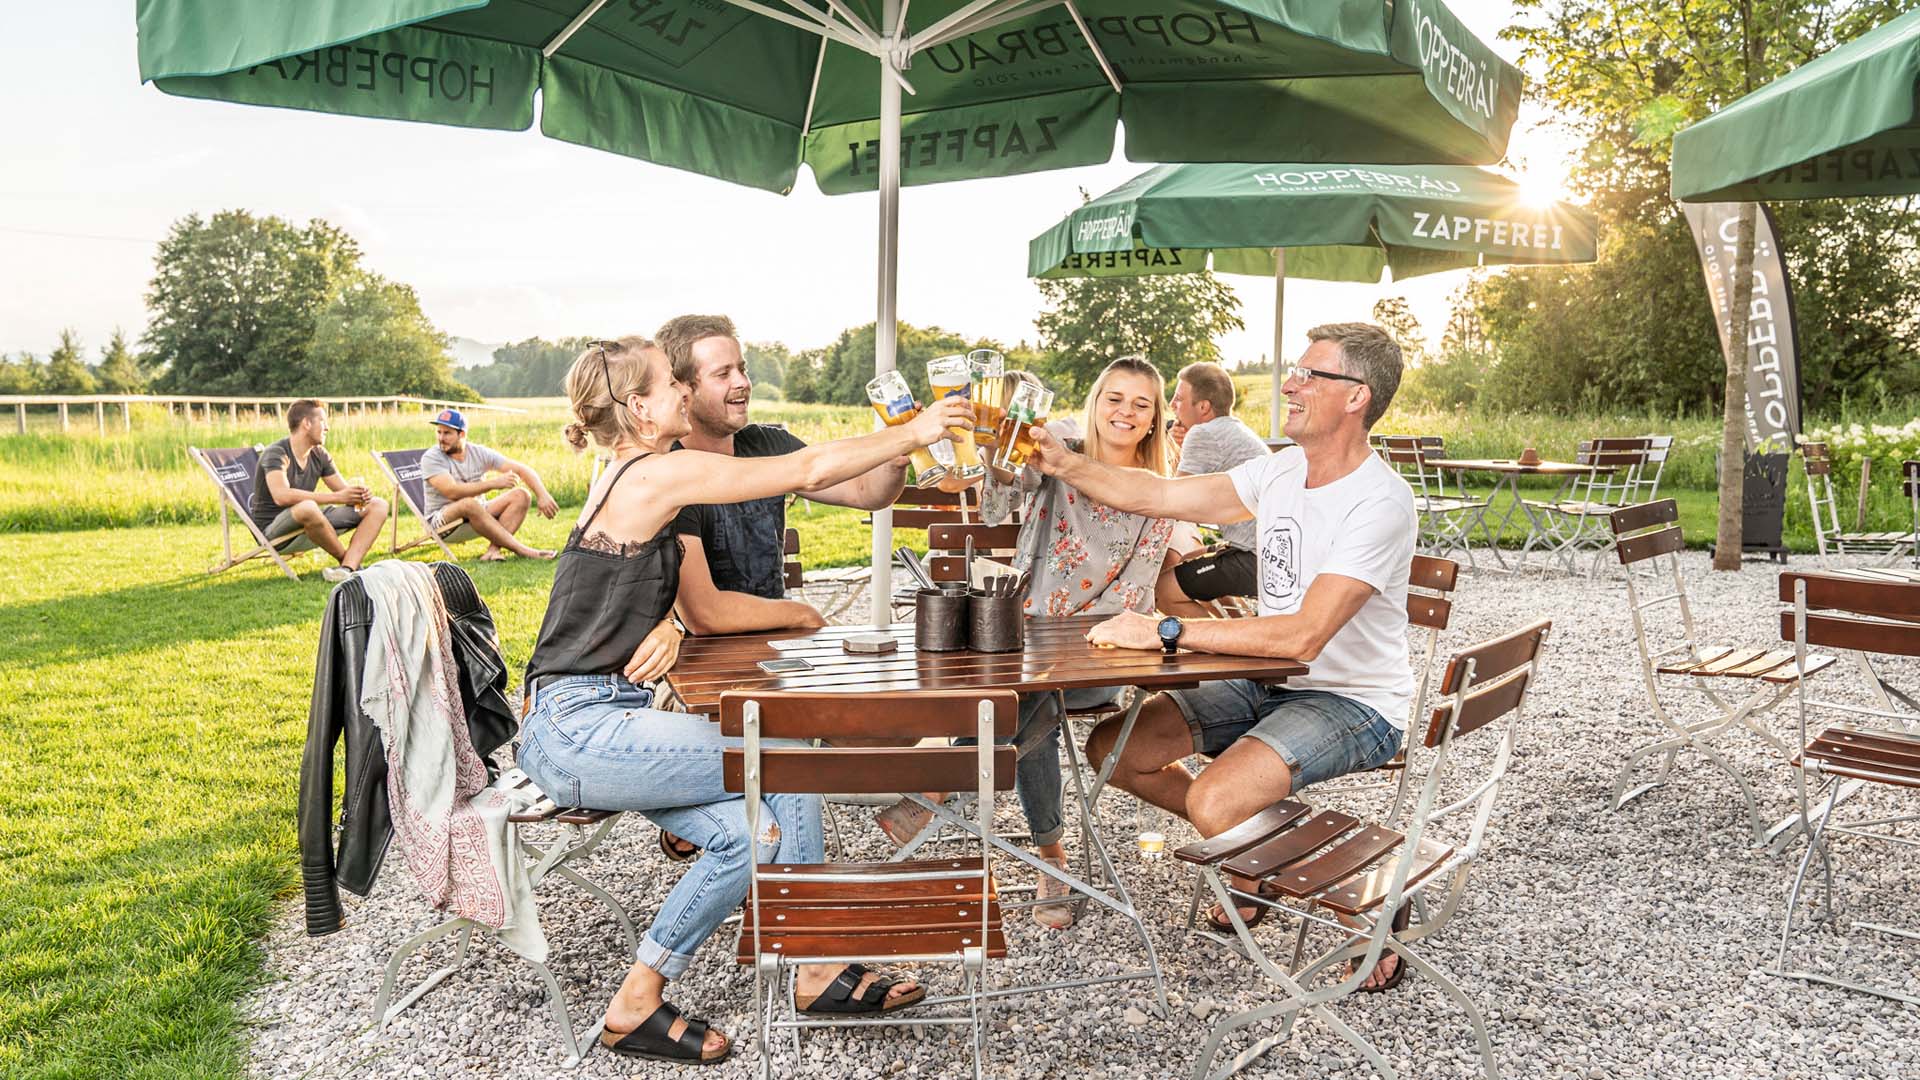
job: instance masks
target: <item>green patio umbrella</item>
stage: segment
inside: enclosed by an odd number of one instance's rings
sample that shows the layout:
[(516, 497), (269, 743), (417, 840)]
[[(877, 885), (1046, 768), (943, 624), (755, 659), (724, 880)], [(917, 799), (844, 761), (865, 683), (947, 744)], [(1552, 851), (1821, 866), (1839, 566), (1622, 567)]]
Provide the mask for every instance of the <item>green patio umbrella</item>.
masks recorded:
[[(1125, 122), (1127, 156), (1136, 160), (1230, 160), (1257, 157), (1336, 161), (1485, 163), (1500, 159), (1517, 110), (1521, 75), (1476, 38), (1437, 0), (502, 0), (136, 0), (141, 76), (171, 95), (479, 128), (526, 130), (536, 118), (544, 135), (776, 192), (790, 191), (803, 162), (824, 192), (880, 191), (876, 369), (894, 366), (899, 186), (1020, 173), (1109, 161), (1117, 122)], [(874, 616), (884, 618), (890, 530), (885, 513), (876, 518)]]
[[(1273, 401), (1280, 400), (1283, 284), (1287, 276), (1329, 281), (1377, 282), (1385, 269), (1397, 280), (1445, 270), (1482, 265), (1592, 262), (1596, 257), (1596, 222), (1590, 214), (1567, 204), (1531, 205), (1516, 182), (1492, 172), (1465, 166), (1384, 166), (1293, 164), (1197, 164), (1158, 166), (1091, 201), (1030, 243), (1028, 275), (1045, 278), (1190, 273), (1204, 270), (1274, 277), (1275, 283)], [(1281, 410), (1274, 408), (1271, 435), (1280, 435)]]
[(1675, 135), (1670, 182), (1674, 196), (1685, 203), (1905, 194), (1920, 191), (1920, 116), (1916, 109), (1916, 84), (1920, 82), (1920, 11), (1911, 11), (1813, 60)]

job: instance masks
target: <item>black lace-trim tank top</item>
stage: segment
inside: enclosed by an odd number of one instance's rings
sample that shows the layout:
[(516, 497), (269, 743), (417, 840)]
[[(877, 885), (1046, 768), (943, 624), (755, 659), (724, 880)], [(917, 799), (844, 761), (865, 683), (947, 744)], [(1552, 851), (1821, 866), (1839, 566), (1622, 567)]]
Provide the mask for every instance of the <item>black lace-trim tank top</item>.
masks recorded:
[(629, 466), (649, 455), (641, 454), (623, 463), (608, 484), (600, 503), (574, 528), (558, 558), (548, 607), (527, 670), (528, 681), (545, 676), (576, 674), (614, 674), (622, 671), (641, 642), (670, 612), (677, 593), (682, 551), (670, 520), (654, 538), (637, 542), (617, 542), (602, 534), (587, 531)]

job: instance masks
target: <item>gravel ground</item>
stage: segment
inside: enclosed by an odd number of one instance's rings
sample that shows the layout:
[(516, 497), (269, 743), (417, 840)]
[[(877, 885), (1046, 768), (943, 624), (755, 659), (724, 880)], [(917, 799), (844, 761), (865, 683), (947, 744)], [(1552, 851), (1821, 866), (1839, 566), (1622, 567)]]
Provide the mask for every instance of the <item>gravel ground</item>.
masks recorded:
[[(1767, 976), (1793, 861), (1750, 850), (1734, 785), (1699, 757), (1683, 756), (1673, 781), (1612, 814), (1605, 809), (1615, 761), (1657, 733), (1642, 689), (1620, 582), (1465, 575), (1442, 653), (1546, 615), (1555, 621), (1546, 676), (1535, 691), (1512, 771), (1458, 918), (1423, 948), (1485, 1011), (1505, 1077), (1897, 1077), (1920, 1073), (1920, 1009)], [(563, 1055), (536, 977), (496, 943), (478, 941), (470, 964), (375, 1038), (367, 1020), (383, 960), (406, 937), (438, 920), (412, 895), (398, 861), (391, 860), (373, 897), (350, 905), (348, 928), (327, 938), (307, 939), (294, 903), (267, 940), (267, 981), (243, 1006), (255, 1025), (249, 1071), (262, 1078), (564, 1076)], [(1191, 877), (1174, 860), (1142, 861), (1131, 849), (1137, 810), (1129, 797), (1108, 795), (1101, 812), (1128, 884), (1148, 915), (1175, 1004), (1171, 1020), (1152, 1018), (1142, 984), (1121, 984), (1004, 1003), (994, 1015), (988, 1071), (997, 1077), (1183, 1075), (1191, 1066), (1208, 1017), (1273, 999), (1247, 960), (1182, 933)], [(1341, 1003), (1338, 1015), (1377, 1042), (1404, 1076), (1467, 1076), (1478, 1070), (1469, 1026), (1433, 984), (1412, 977), (1395, 993)], [(964, 1045), (937, 1030), (812, 1034), (797, 1062), (788, 1050), (775, 1055), (779, 1073), (848, 1078), (965, 1073)], [(577, 1027), (592, 1021), (627, 966), (610, 916), (558, 878), (544, 890), (543, 919)], [(1096, 915), (1061, 933), (1009, 916), (1010, 958), (995, 980), (1108, 972), (1140, 955), (1124, 921)], [(1684, 562), (1704, 642), (1767, 644), (1775, 636), (1774, 568), (1752, 564), (1741, 575), (1709, 574), (1704, 556), (1689, 552)], [(641, 926), (677, 876), (654, 848), (654, 829), (635, 815), (581, 869), (623, 901)], [(1838, 846), (1843, 917), (1909, 925), (1915, 872), (1858, 840)], [(671, 997), (730, 1033), (745, 1036), (751, 977), (732, 963), (732, 935), (723, 932)], [(1321, 1023), (1310, 1019), (1244, 1075), (1323, 1078), (1370, 1076), (1363, 1060)], [(1750, 735), (1720, 744), (1753, 784), (1770, 821), (1790, 810), (1790, 773)], [(1898, 948), (1855, 931), (1842, 963), (1852, 972), (1920, 991)], [(591, 1053), (572, 1076), (682, 1076), (686, 1070)], [(877, 855), (874, 835), (855, 808), (841, 811), (854, 850)], [(746, 1076), (757, 1063), (749, 1040), (714, 1076)], [(1277, 948), (1292, 935), (1272, 920), (1258, 932)], [(1836, 689), (1857, 677), (1838, 667), (1823, 682)], [(1705, 717), (1704, 705), (1680, 696), (1683, 716)], [(1892, 674), (1910, 688), (1919, 672), (1909, 664)], [(1467, 765), (1492, 746), (1461, 745)], [(1001, 817), (1012, 827), (1019, 813), (1008, 798)], [(1839, 939), (1823, 930), (1808, 939), (1824, 947)], [(1170, 842), (1193, 839), (1180, 824)], [(429, 970), (416, 956), (409, 976)]]

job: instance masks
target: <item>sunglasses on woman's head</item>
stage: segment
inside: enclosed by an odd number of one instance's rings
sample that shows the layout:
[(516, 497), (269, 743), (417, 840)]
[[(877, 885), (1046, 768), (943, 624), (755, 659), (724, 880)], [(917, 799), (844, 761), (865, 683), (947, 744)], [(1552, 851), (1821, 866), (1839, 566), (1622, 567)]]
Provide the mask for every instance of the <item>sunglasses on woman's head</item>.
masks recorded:
[(614, 392), (610, 376), (610, 359), (608, 355), (609, 350), (619, 351), (622, 347), (617, 341), (596, 340), (588, 342), (588, 347), (599, 350), (599, 354), (603, 364), (603, 373), (610, 398), (616, 405), (621, 401), (620, 396)]

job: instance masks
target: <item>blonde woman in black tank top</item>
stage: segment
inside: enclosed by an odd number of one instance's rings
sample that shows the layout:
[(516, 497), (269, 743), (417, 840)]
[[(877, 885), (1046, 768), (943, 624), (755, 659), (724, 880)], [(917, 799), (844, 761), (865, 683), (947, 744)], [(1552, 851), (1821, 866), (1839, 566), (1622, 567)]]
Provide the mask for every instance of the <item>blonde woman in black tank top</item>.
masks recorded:
[[(568, 426), (568, 440), (581, 449), (589, 436), (616, 456), (592, 491), (558, 562), (552, 595), (527, 673), (533, 701), (523, 728), (518, 764), (550, 795), (566, 804), (638, 812), (705, 850), (663, 902), (620, 989), (607, 1007), (603, 1044), (620, 1053), (668, 1061), (711, 1065), (731, 1053), (730, 1039), (664, 1001), (665, 983), (684, 972), (698, 946), (740, 905), (748, 889), (750, 861), (819, 862), (824, 858), (818, 796), (766, 796), (758, 844), (748, 840), (744, 799), (723, 790), (721, 754), (730, 741), (705, 717), (656, 710), (645, 683), (672, 668), (680, 635), (668, 617), (678, 582), (679, 548), (670, 526), (682, 505), (738, 502), (827, 486), (858, 475), (939, 439), (972, 416), (964, 400), (943, 399), (906, 424), (776, 457), (739, 458), (687, 450), (665, 453), (688, 429), (688, 387), (674, 380), (666, 354), (642, 338), (596, 343), (574, 363), (566, 381), (577, 423)], [(926, 991), (910, 981), (834, 964), (800, 967), (795, 1001), (802, 1009), (847, 1014), (901, 1008), (919, 1001)]]

